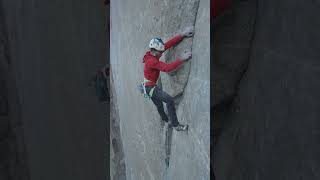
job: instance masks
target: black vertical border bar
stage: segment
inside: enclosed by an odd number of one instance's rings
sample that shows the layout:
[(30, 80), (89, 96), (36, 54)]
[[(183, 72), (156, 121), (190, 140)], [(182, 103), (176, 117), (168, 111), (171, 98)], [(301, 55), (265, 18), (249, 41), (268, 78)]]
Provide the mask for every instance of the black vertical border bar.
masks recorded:
[(213, 68), (214, 70), (213, 63), (213, 57), (212, 53), (213, 45), (213, 28), (214, 30), (213, 23), (213, 1), (215, 0), (210, 0), (210, 177), (211, 180), (215, 180), (215, 178), (213, 166), (213, 147), (214, 143), (213, 141), (214, 139), (213, 132), (214, 134), (213, 129), (214, 122), (213, 115), (213, 108), (211, 105), (213, 105), (213, 77)]

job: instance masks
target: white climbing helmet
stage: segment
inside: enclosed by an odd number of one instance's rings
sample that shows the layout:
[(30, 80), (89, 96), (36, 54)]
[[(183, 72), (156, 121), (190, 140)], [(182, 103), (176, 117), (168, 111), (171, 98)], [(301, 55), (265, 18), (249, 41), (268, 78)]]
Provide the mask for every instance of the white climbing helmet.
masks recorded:
[(161, 38), (155, 38), (151, 39), (151, 40), (149, 44), (149, 48), (151, 49), (152, 48), (158, 51), (164, 51), (165, 49), (164, 44)]

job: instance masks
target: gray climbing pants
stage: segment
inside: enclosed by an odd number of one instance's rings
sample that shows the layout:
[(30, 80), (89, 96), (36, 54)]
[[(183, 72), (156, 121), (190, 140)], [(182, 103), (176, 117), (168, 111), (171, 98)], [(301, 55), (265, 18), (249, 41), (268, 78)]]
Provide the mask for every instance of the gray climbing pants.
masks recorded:
[[(170, 121), (173, 127), (175, 127), (179, 125), (178, 118), (177, 120), (176, 110), (174, 104), (174, 99), (170, 95), (163, 91), (158, 87), (156, 86), (152, 95), (151, 99), (155, 105), (160, 115), (162, 120), (166, 122)], [(167, 104), (166, 105), (168, 111), (169, 119), (164, 110), (163, 102)], [(148, 94), (153, 87), (146, 87), (147, 94)]]

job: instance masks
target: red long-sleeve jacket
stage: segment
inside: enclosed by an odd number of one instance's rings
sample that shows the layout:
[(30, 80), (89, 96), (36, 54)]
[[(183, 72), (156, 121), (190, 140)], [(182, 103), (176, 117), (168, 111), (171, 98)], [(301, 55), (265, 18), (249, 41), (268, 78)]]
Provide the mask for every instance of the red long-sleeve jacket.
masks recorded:
[[(165, 72), (169, 72), (175, 69), (180, 65), (183, 63), (179, 58), (172, 62), (167, 64), (161, 61), (159, 61), (159, 59), (161, 56), (161, 55), (158, 57), (153, 56), (149, 50), (144, 56), (143, 60), (144, 66), (144, 77), (151, 82), (146, 83), (145, 86), (152, 86), (156, 85), (156, 83), (159, 77), (160, 73), (160, 71)], [(183, 36), (179, 35), (178, 35), (167, 41), (164, 45), (166, 50), (173, 46), (179, 42), (183, 39)]]

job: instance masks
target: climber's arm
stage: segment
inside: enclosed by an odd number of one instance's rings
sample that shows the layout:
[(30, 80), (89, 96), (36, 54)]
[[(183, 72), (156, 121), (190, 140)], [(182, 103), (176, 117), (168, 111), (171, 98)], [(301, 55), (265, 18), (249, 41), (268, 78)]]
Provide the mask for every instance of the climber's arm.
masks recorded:
[(194, 26), (188, 26), (190, 27), (186, 27), (182, 32), (171, 39), (165, 43), (165, 50), (169, 49), (170, 48), (178, 43), (185, 37), (192, 37), (194, 33)]
[(161, 61), (156, 61), (156, 60), (149, 64), (149, 65), (151, 68), (159, 70), (163, 72), (170, 72), (174, 70), (180, 66), (183, 62), (183, 61), (178, 58), (178, 59), (170, 63), (165, 63)]
[(165, 41), (164, 47), (165, 45), (165, 50), (166, 50), (170, 48), (178, 43), (182, 40), (184, 36), (183, 36), (179, 34), (180, 35), (177, 35), (172, 38), (166, 42)]

